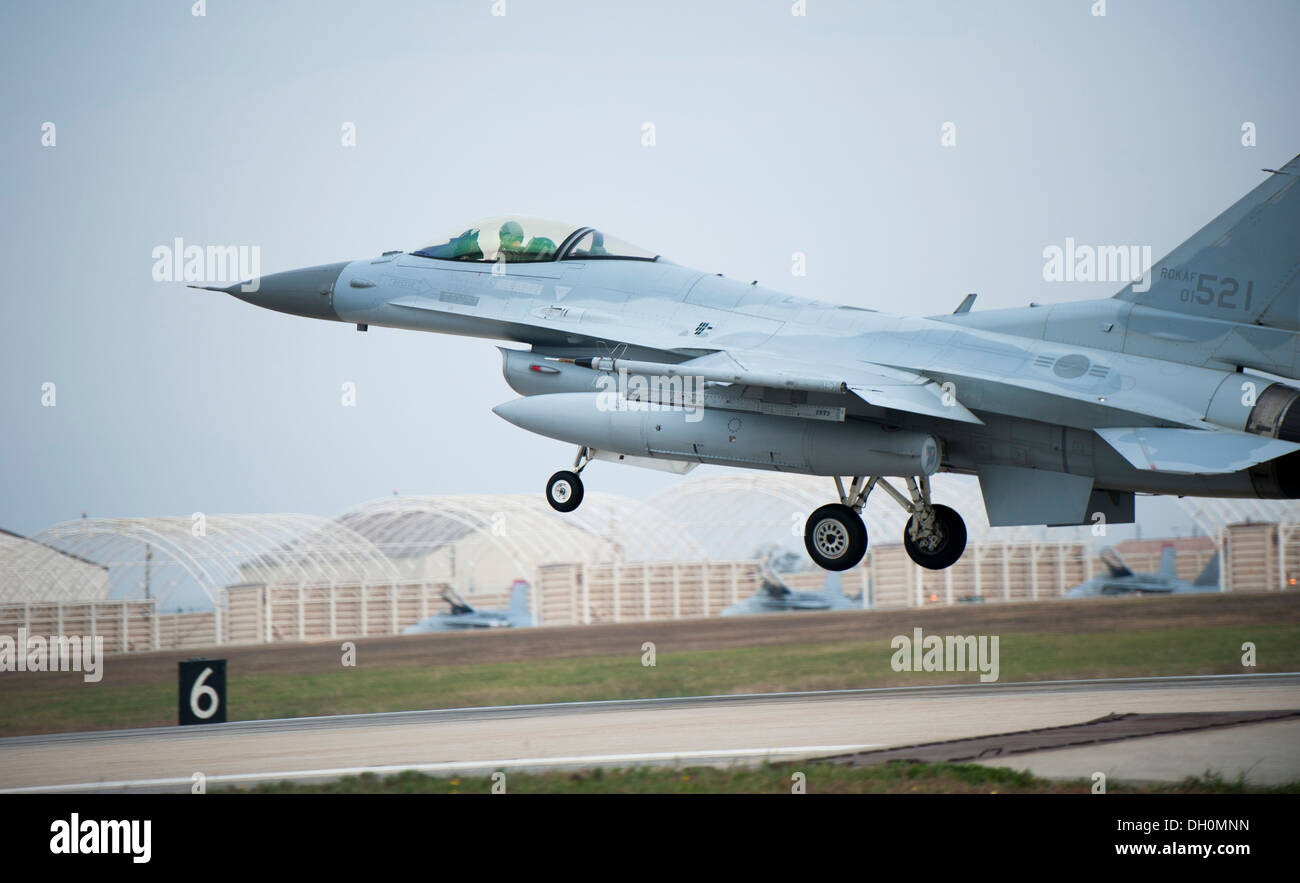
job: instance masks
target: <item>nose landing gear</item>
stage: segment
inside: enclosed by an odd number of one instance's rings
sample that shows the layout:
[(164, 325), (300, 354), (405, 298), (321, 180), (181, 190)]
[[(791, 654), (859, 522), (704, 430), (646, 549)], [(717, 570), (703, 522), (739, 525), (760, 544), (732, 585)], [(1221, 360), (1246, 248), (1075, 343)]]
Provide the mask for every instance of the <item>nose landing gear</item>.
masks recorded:
[(546, 486), (546, 499), (553, 509), (566, 513), (576, 510), (580, 505), (584, 496), (584, 487), (579, 475), (590, 461), (594, 451), (586, 446), (580, 448), (572, 470), (561, 470), (552, 475)]

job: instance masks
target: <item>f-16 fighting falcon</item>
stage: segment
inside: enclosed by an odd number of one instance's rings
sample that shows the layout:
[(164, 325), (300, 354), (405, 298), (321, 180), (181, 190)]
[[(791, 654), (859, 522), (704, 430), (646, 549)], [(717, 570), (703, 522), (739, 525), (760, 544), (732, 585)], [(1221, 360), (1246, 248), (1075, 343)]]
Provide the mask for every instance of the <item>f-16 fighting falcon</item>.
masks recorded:
[(1299, 378), (1300, 274), (1300, 161), (1297, 156), (1112, 298), (975, 312), (968, 296), (951, 315), (912, 318), (800, 298), (682, 266), (595, 229), (513, 216), (478, 222), (420, 250), (277, 273), (218, 290), (259, 306), (308, 318), (508, 340), (527, 348), (502, 348), (505, 379), (523, 397), (497, 406), (494, 412), (518, 427), (577, 446), (573, 467), (554, 473), (545, 490), (555, 510), (571, 512), (583, 501), (582, 470), (596, 458), (684, 472), (699, 462), (833, 477), (836, 498), (806, 519), (805, 545), (814, 562), (828, 570), (846, 570), (861, 561), (869, 540), (860, 514), (872, 492), (909, 513), (903, 539), (911, 559), (929, 569), (947, 568), (962, 555), (967, 535), (961, 515), (931, 498), (930, 476), (941, 470), (978, 476), (990, 525), (1062, 525), (1132, 522), (1135, 493), (1268, 498), (1300, 497), (1300, 389), (1274, 378)]

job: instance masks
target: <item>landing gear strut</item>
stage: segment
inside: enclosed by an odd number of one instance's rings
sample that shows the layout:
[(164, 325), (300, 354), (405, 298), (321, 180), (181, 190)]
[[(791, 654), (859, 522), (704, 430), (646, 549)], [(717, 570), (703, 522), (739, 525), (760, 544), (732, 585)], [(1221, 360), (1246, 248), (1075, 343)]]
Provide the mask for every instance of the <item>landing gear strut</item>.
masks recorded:
[(891, 486), (882, 482), (882, 486), (911, 514), (904, 530), (904, 545), (908, 554), (916, 564), (931, 570), (942, 570), (954, 564), (963, 554), (967, 538), (966, 528), (960, 515), (948, 506), (932, 504), (928, 475), (918, 479), (906, 478), (910, 499), (904, 497)]
[(805, 547), (815, 563), (827, 570), (840, 571), (850, 569), (862, 560), (868, 545), (867, 532), (860, 515), (872, 490), (878, 485), (910, 515), (904, 531), (904, 545), (910, 558), (918, 565), (933, 570), (945, 569), (957, 561), (964, 551), (967, 535), (964, 522), (958, 513), (949, 507), (932, 503), (928, 476), (906, 479), (908, 495), (903, 494), (879, 476), (854, 476), (847, 492), (841, 478), (836, 475), (835, 480), (841, 503), (819, 507), (808, 519), (805, 530)]
[(575, 459), (573, 470), (561, 470), (552, 475), (547, 484), (546, 491), (546, 498), (551, 507), (560, 512), (571, 512), (578, 508), (584, 498), (584, 487), (579, 475), (591, 459), (595, 452), (586, 446), (580, 448)]
[(933, 570), (945, 569), (955, 563), (963, 553), (967, 537), (964, 521), (955, 510), (940, 504), (931, 505), (931, 527), (927, 530), (921, 530), (915, 514), (910, 518), (904, 532), (904, 544), (907, 552), (914, 562), (923, 567)]

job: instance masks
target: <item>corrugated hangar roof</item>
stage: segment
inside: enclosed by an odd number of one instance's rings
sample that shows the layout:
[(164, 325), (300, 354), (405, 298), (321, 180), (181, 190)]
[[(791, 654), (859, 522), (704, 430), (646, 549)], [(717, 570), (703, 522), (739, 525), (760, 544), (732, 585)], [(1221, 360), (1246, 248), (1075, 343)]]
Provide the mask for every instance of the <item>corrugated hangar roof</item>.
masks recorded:
[[(577, 512), (561, 515), (550, 508), (540, 494), (392, 497), (368, 502), (334, 519), (305, 515), (202, 515), (115, 519), (91, 518), (65, 522), (43, 530), (28, 542), (0, 550), (0, 604), (44, 600), (97, 600), (106, 597), (158, 597), (164, 608), (176, 593), (192, 596), (197, 588), (213, 604), (225, 586), (269, 581), (281, 584), (396, 582), (421, 577), (405, 565), (476, 533), (492, 548), (526, 575), (545, 563), (630, 559), (663, 560), (704, 555), (687, 532), (658, 510), (616, 495), (592, 493)], [(70, 556), (92, 562), (109, 575), (94, 589), (73, 585), (86, 579), (51, 566), (49, 558)]]
[[(420, 560), (471, 537), (481, 537), (484, 556), (509, 561), (524, 575), (547, 563), (640, 560), (748, 559), (774, 542), (800, 547), (805, 518), (813, 509), (836, 499), (830, 479), (785, 474), (737, 472), (682, 480), (643, 503), (615, 495), (590, 492), (579, 510), (563, 515), (552, 510), (539, 494), (386, 497), (367, 502), (333, 519), (307, 515), (201, 515), (119, 519), (89, 518), (57, 524), (27, 539), (5, 534), (0, 541), (0, 603), (154, 596), (166, 607), (174, 596), (215, 600), (226, 586), (267, 581), (280, 584), (381, 583), (427, 578)], [(933, 500), (952, 506), (965, 517), (971, 542), (1036, 542), (1087, 538), (1089, 529), (989, 528), (975, 478), (942, 474), (933, 477)], [(1247, 521), (1300, 523), (1300, 502), (1183, 498), (1181, 507), (1207, 534), (1216, 535), (1225, 525)], [(875, 491), (863, 514), (872, 543), (899, 543), (907, 514), (881, 491)]]

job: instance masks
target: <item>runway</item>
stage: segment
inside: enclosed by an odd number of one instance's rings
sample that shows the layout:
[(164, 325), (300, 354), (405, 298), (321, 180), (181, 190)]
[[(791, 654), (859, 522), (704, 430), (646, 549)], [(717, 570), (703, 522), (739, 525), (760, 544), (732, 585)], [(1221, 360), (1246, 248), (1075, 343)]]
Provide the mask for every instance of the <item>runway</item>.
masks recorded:
[[(384, 774), (412, 768), (442, 774), (660, 764), (724, 764), (809, 758), (860, 750), (1079, 723), (1111, 713), (1300, 709), (1300, 673), (1285, 673), (943, 686), (570, 703), (235, 722), (226, 724), (18, 737), (0, 740), (0, 791), (189, 790), (195, 773), (203, 773), (208, 787), (285, 779), (326, 779), (368, 771)], [(1253, 727), (1227, 728), (1211, 740), (1219, 752), (1249, 742), (1251, 755), (1276, 750), (1284, 755), (1295, 729), (1273, 726), (1277, 738), (1245, 736)], [(1193, 746), (1186, 763), (1207, 768)]]

